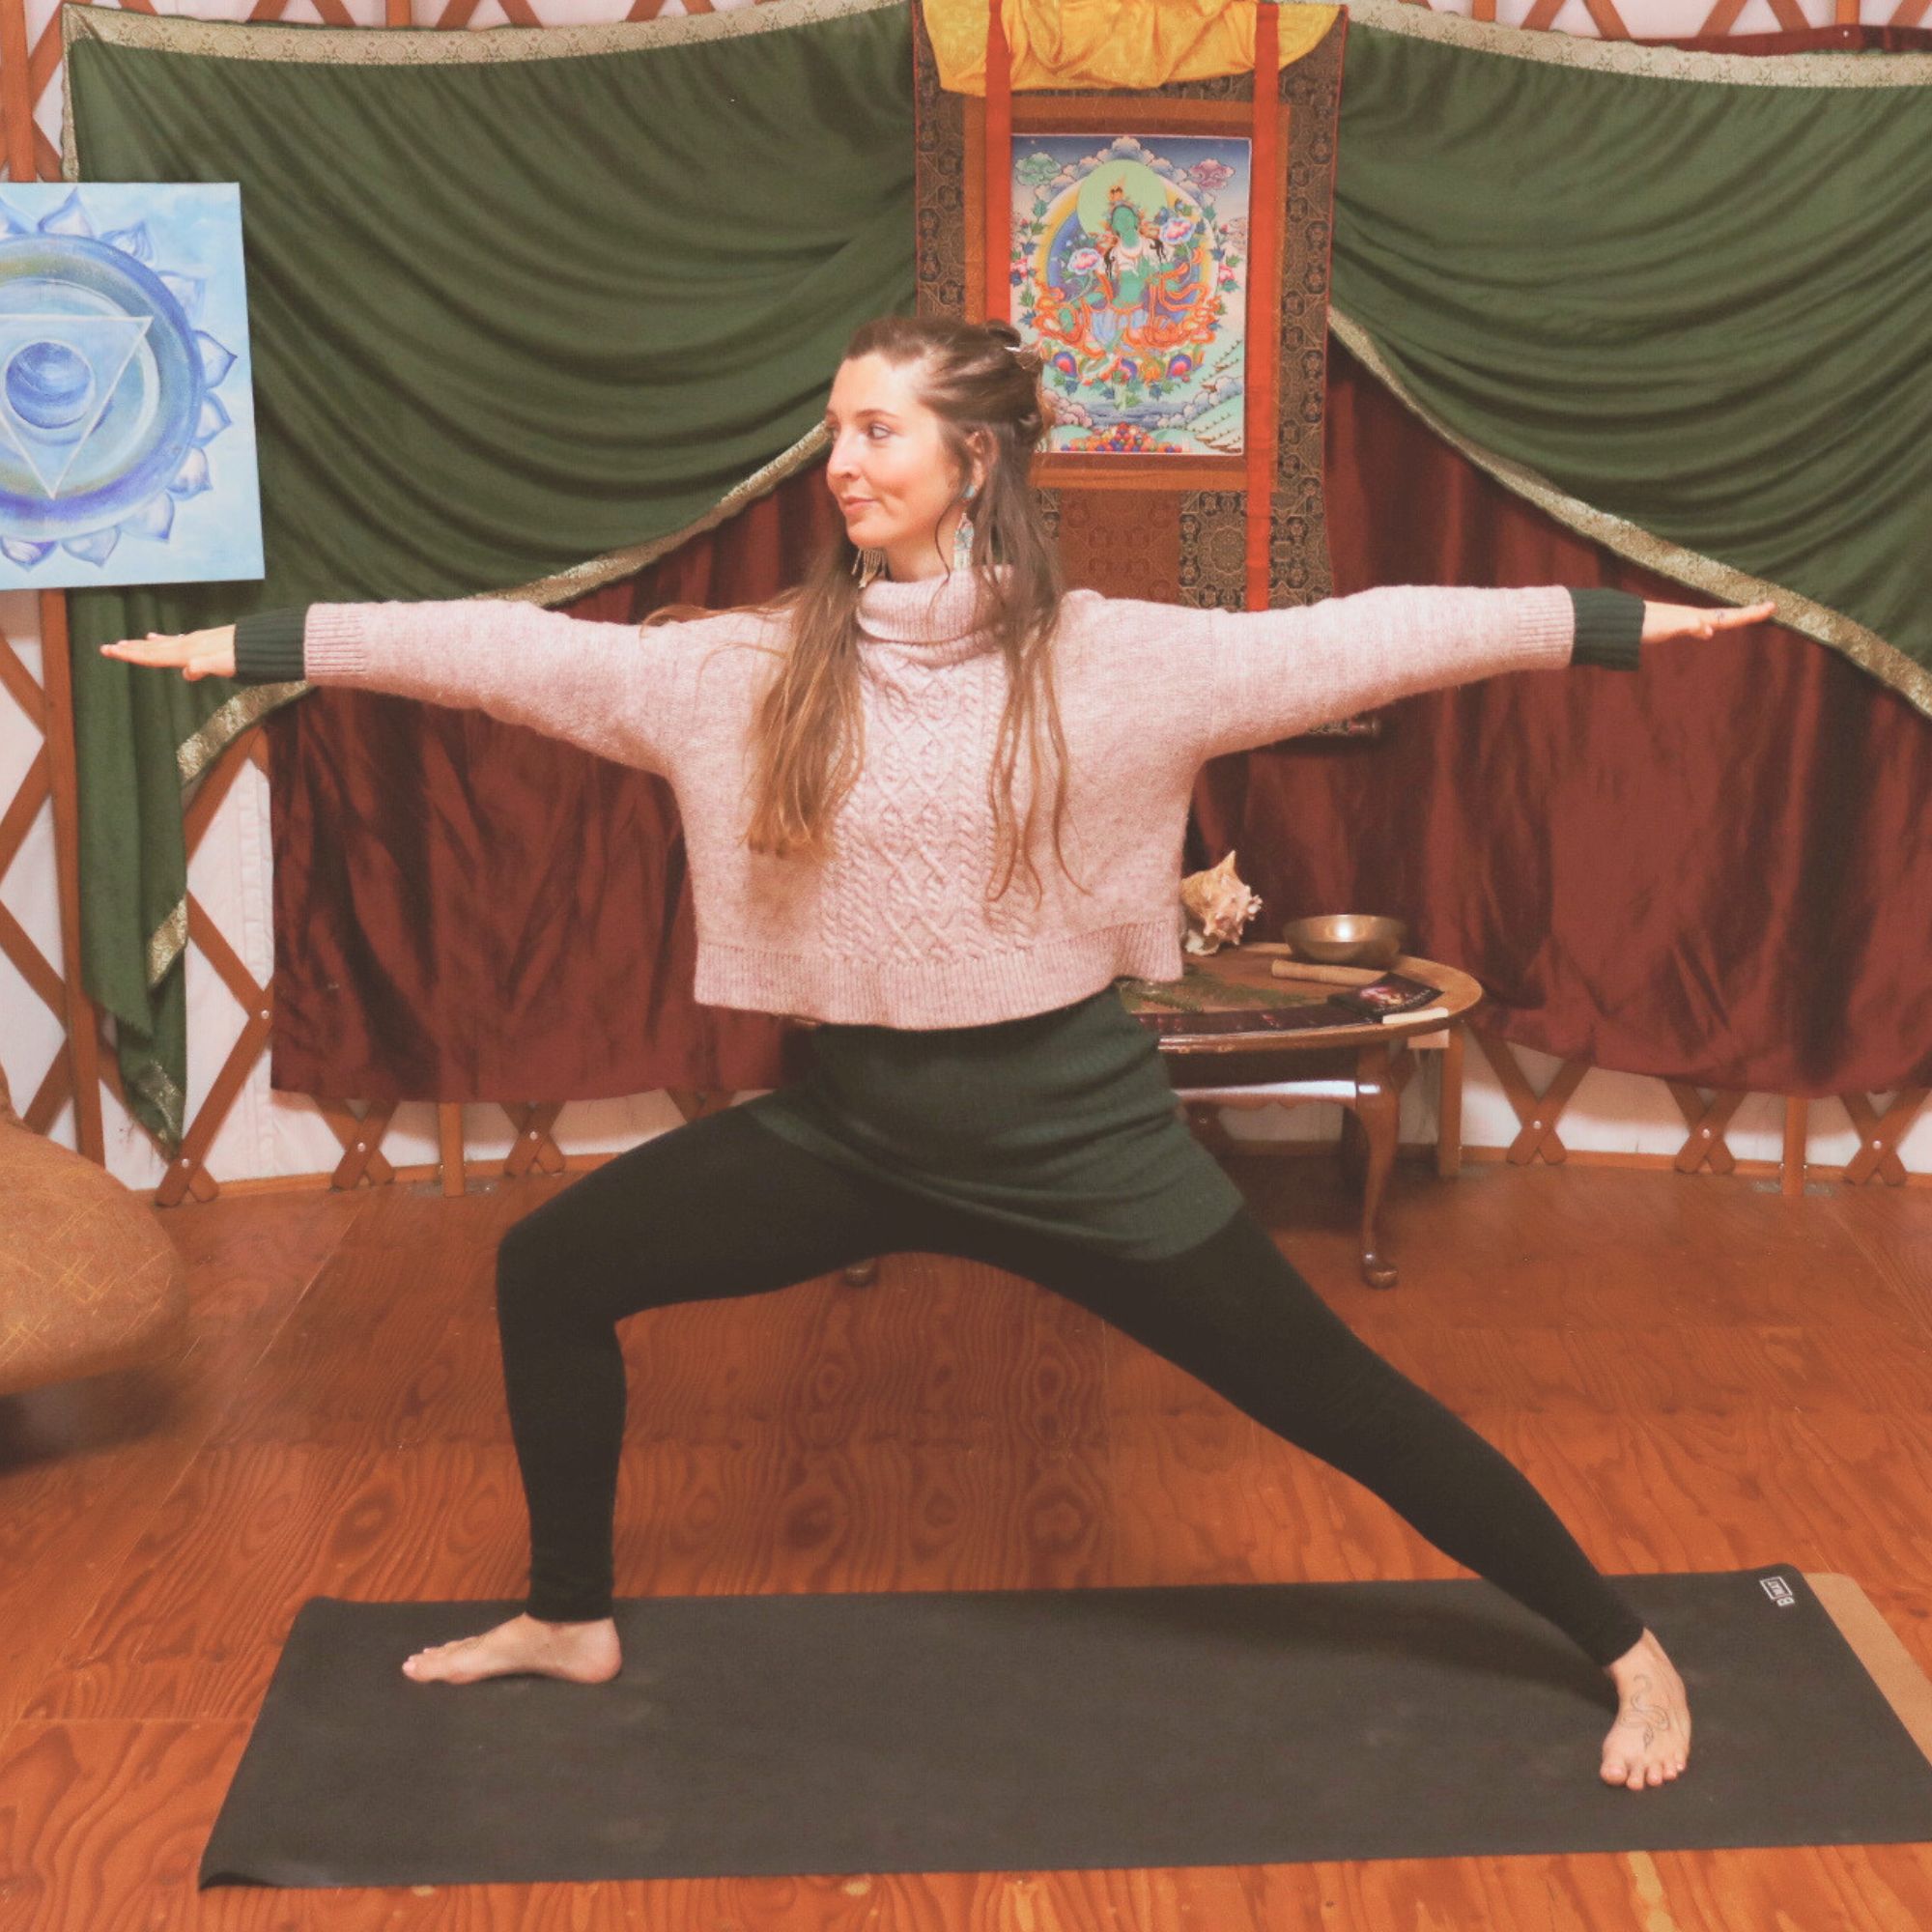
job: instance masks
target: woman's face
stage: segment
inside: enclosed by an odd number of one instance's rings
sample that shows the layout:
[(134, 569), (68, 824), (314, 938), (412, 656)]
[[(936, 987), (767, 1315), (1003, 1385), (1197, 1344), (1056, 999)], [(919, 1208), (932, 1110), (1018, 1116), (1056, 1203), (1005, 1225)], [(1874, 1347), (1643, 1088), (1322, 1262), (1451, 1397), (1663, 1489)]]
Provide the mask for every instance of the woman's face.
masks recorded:
[(939, 576), (947, 570), (953, 528), (966, 508), (961, 494), (968, 479), (958, 474), (942, 440), (940, 418), (917, 397), (913, 366), (895, 366), (874, 353), (843, 361), (836, 375), (825, 420), (834, 440), (826, 478), (842, 513), (848, 537), (856, 547), (884, 551), (895, 579)]

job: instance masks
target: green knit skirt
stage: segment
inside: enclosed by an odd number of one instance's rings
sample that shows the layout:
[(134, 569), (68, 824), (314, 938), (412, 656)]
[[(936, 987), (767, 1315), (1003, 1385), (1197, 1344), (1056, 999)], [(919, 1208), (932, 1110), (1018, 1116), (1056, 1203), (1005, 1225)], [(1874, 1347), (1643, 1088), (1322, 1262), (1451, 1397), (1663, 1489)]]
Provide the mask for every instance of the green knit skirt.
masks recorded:
[(743, 1110), (771, 1131), (816, 1155), (916, 1195), (1021, 1229), (1069, 1239), (1123, 1258), (1156, 1260), (1179, 1253), (1212, 1236), (1244, 1204), (1238, 1189), (1194, 1137), (1181, 1117), (1155, 1042), (1110, 986), (1066, 1007), (991, 1025), (924, 1030), (826, 1024), (809, 1035), (812, 1063), (807, 1077), (745, 1104)]

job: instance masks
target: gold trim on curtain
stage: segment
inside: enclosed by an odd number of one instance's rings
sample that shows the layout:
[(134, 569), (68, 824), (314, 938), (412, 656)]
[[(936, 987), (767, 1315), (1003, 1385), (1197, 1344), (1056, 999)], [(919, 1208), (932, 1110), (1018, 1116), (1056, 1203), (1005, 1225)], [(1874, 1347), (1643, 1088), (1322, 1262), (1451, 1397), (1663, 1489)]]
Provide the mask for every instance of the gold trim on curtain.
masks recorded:
[(177, 747), (177, 762), (186, 802), (187, 794), (226, 745), (281, 703), (307, 691), (306, 682), (286, 682), (242, 688)]
[(653, 540), (617, 550), (520, 586), (484, 593), (481, 597), (549, 606), (567, 601), (639, 572), (694, 537), (718, 526), (815, 460), (828, 447), (829, 435), (822, 424), (815, 426), (789, 448), (722, 497), (710, 510), (679, 529)]
[[(760, 0), (758, 5), (641, 21), (621, 21), (530, 28), (512, 26), (485, 29), (318, 27), (261, 21), (204, 20), (92, 5), (62, 7), (63, 52), (84, 38), (140, 49), (226, 59), (372, 67), (455, 65), (572, 58), (761, 34), (907, 4), (907, 0)], [(64, 139), (64, 175), (71, 155)]]
[(185, 895), (150, 937), (147, 959), (148, 980), (151, 987), (159, 982), (186, 943), (188, 919), (186, 898)]

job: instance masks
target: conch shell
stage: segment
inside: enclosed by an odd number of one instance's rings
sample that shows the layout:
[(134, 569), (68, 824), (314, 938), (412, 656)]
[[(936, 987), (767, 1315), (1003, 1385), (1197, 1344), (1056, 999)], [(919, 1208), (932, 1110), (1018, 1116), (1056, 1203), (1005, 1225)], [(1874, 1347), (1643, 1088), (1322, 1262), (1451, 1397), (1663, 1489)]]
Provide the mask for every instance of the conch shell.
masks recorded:
[(1261, 910), (1262, 900), (1235, 874), (1236, 852), (1232, 850), (1217, 866), (1183, 878), (1180, 889), (1183, 951), (1196, 957), (1216, 952), (1224, 943), (1238, 943), (1244, 925)]

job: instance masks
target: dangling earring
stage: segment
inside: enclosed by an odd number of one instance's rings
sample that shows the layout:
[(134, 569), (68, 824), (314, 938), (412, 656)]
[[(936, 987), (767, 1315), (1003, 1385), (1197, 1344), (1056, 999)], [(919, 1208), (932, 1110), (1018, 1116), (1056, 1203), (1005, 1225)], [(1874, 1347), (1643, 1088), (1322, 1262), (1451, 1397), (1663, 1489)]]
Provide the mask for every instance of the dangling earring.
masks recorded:
[(970, 569), (973, 559), (974, 526), (970, 515), (972, 498), (968, 496), (965, 499), (968, 506), (955, 528), (952, 549), (951, 568), (956, 571)]
[(862, 590), (870, 584), (883, 571), (885, 563), (884, 553), (879, 549), (855, 548), (851, 568), (851, 572)]

